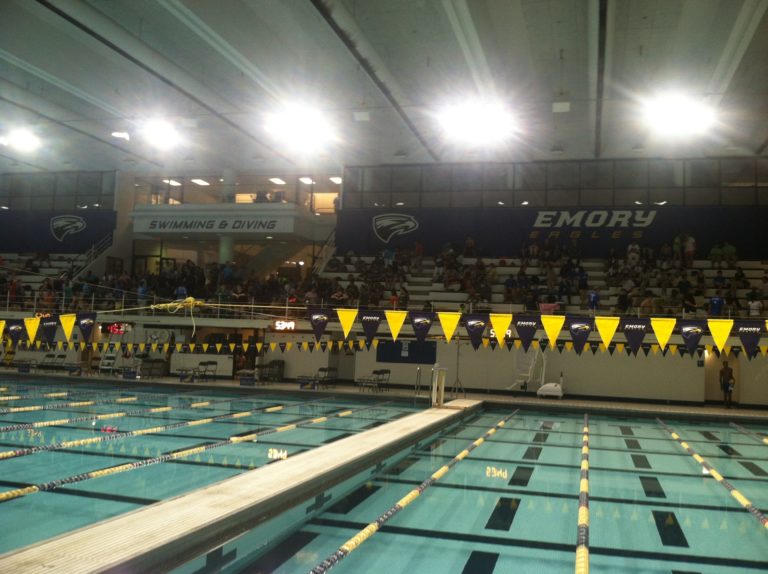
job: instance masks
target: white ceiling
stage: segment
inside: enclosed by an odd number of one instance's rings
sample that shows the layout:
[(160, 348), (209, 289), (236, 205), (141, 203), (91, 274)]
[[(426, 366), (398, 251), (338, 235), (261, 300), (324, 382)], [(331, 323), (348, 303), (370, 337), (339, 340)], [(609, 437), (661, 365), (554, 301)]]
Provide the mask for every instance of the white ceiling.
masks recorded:
[[(0, 5), (0, 130), (30, 124), (46, 143), (42, 149), (27, 155), (0, 147), (0, 173), (36, 170), (121, 170), (160, 174), (193, 175), (225, 172), (290, 173), (308, 169), (334, 171), (344, 165), (493, 160), (508, 161), (670, 156), (687, 157), (765, 154), (768, 139), (768, 0), (1, 0)], [(499, 94), (518, 115), (522, 133), (505, 148), (489, 152), (470, 152), (445, 145), (432, 117), (437, 107), (473, 94)], [(638, 99), (659, 89), (682, 89), (717, 106), (722, 123), (712, 136), (676, 146), (651, 138), (636, 120)], [(300, 159), (263, 131), (263, 115), (288, 100), (312, 101), (327, 111), (339, 128), (342, 140), (323, 157)], [(179, 125), (187, 141), (181, 148), (160, 154), (137, 139), (127, 143), (109, 136), (112, 131), (131, 131), (138, 120), (165, 116)], [(569, 113), (552, 113), (553, 102), (570, 102)], [(353, 112), (368, 112), (370, 121), (354, 121)]]

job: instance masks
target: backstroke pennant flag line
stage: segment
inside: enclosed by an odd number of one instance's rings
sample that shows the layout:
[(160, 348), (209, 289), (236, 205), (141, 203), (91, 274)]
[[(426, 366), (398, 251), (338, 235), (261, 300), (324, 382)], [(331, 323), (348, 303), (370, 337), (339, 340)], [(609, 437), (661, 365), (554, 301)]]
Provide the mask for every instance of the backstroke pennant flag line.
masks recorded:
[(401, 310), (387, 310), (385, 313), (386, 319), (392, 335), (393, 341), (396, 341), (407, 315), (407, 311)]
[(660, 350), (664, 350), (671, 336), (676, 324), (676, 319), (672, 318), (651, 318), (651, 325), (653, 330), (659, 344)]
[(725, 346), (735, 321), (731, 319), (708, 319), (707, 321), (709, 330), (712, 336), (718, 351), (722, 352)]
[(602, 341), (605, 346), (608, 347), (614, 337), (619, 324), (620, 319), (617, 317), (602, 317), (595, 317), (595, 324)]
[(344, 338), (347, 339), (359, 311), (356, 308), (352, 309), (337, 308), (335, 310), (337, 314), (343, 330)]
[(563, 315), (542, 315), (541, 318), (542, 325), (549, 341), (549, 348), (554, 349), (556, 346), (556, 342), (564, 324), (566, 317)]
[(438, 312), (438, 317), (446, 339), (446, 343), (450, 341), (455, 333), (459, 321), (461, 317), (461, 313), (455, 312)]
[(496, 340), (503, 345), (506, 337), (506, 334), (512, 320), (512, 314), (498, 314), (492, 313), (489, 317), (491, 325), (494, 331)]

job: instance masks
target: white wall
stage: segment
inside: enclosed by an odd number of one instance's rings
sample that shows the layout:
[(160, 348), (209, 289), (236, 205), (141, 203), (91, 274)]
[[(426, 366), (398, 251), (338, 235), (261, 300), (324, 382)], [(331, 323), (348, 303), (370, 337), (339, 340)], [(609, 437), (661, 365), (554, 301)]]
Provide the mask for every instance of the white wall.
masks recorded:
[(738, 362), (740, 371), (737, 377), (737, 388), (739, 392), (738, 399), (739, 403), (755, 405), (768, 405), (768, 359), (760, 355), (750, 361), (741, 353)]

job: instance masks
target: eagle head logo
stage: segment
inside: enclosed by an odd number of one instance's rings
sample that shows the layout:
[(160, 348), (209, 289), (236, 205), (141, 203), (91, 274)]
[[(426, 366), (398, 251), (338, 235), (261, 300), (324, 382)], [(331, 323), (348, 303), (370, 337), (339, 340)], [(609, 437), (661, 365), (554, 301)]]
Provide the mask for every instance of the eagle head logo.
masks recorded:
[(431, 325), (432, 324), (432, 320), (430, 318), (426, 317), (419, 317), (414, 319), (413, 318), (413, 323), (414, 327), (421, 328), (425, 328)]
[(372, 221), (374, 233), (382, 242), (387, 243), (394, 237), (412, 232), (418, 229), (419, 225), (415, 218), (411, 215), (394, 213), (376, 215)]
[(50, 227), (52, 235), (61, 243), (68, 235), (72, 235), (83, 231), (86, 227), (86, 222), (82, 217), (73, 215), (59, 215), (50, 219)]
[(684, 326), (681, 330), (683, 336), (688, 336), (688, 337), (692, 336), (703, 335), (703, 329), (698, 326)]
[(314, 324), (319, 324), (324, 323), (328, 321), (328, 316), (325, 314), (313, 314), (311, 317), (311, 322)]
[(585, 323), (572, 323), (570, 327), (572, 331), (577, 332), (586, 332), (591, 330), (591, 326), (589, 324)]

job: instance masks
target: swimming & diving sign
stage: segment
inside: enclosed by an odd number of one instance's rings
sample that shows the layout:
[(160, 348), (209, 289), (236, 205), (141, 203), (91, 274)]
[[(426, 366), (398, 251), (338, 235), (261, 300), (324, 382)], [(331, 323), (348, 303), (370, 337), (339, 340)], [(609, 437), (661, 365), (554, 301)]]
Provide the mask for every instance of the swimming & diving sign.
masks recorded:
[(197, 215), (180, 215), (169, 215), (134, 218), (134, 232), (145, 233), (219, 233), (223, 232), (244, 233), (253, 233), (292, 232), (294, 225), (291, 218), (266, 217), (262, 216), (244, 217), (240, 215), (207, 216)]

